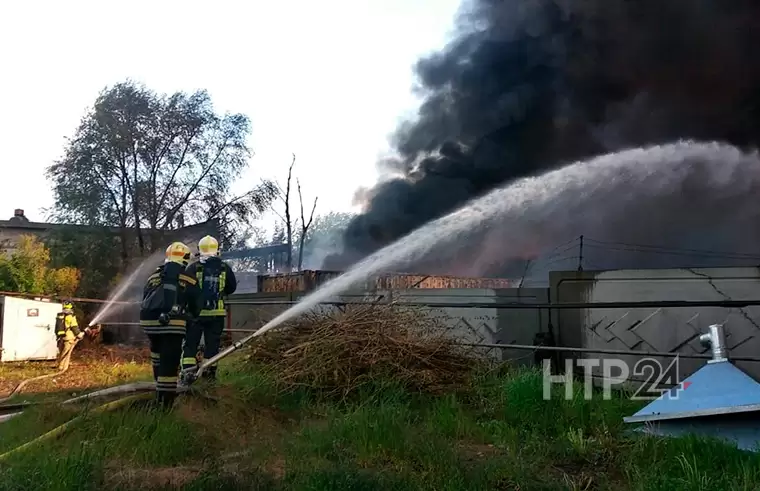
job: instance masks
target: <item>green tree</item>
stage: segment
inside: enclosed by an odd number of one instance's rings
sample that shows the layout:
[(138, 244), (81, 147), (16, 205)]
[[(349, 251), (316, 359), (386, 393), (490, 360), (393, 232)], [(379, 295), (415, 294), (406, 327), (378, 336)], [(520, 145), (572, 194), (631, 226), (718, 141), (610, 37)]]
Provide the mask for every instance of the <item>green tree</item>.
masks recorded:
[(49, 269), (46, 276), (47, 293), (52, 293), (60, 297), (73, 297), (76, 293), (81, 277), (81, 273), (77, 268), (66, 266), (67, 267)]
[(269, 206), (276, 193), (276, 186), (266, 181), (239, 195), (233, 195), (231, 187), (247, 167), (251, 153), (246, 144), (250, 131), (250, 120), (243, 114), (216, 114), (207, 91), (160, 95), (130, 80), (105, 89), (99, 96), (68, 143), (63, 158), (47, 169), (47, 177), (52, 180), (55, 201), (50, 218), (63, 222), (116, 227), (120, 230), (120, 255), (125, 266), (130, 254), (130, 242), (136, 242), (140, 256), (155, 249), (159, 243), (152, 233), (218, 218), (222, 227), (222, 243), (228, 243), (245, 234), (252, 219)]
[(16, 249), (10, 254), (3, 254), (0, 258), (0, 289), (19, 293), (42, 294), (53, 294), (59, 296), (72, 296), (78, 288), (80, 275), (79, 270), (73, 267), (55, 268), (50, 265), (50, 251), (38, 238), (32, 235), (22, 235), (19, 239)]
[(47, 236), (45, 241), (51, 252), (51, 266), (57, 268), (73, 267), (82, 272), (77, 292), (78, 296), (90, 298), (104, 298), (112, 285), (113, 279), (118, 276), (122, 268), (121, 260), (118, 254), (120, 239), (109, 231), (85, 231), (72, 227), (62, 227)]

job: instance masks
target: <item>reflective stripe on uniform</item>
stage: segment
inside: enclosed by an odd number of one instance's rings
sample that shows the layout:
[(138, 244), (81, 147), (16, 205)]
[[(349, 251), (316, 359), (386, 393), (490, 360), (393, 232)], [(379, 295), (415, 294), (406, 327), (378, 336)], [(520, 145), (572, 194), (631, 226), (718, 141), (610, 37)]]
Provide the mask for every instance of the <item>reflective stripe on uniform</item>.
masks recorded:
[[(139, 322), (140, 325), (144, 327), (149, 326), (162, 326), (159, 320), (145, 320), (141, 319)], [(178, 326), (185, 327), (187, 322), (185, 319), (170, 319), (168, 325), (169, 326)]]
[(179, 276), (179, 280), (184, 281), (191, 285), (196, 285), (197, 283), (195, 279), (191, 277), (184, 274), (180, 274)]
[(170, 326), (143, 326), (143, 330), (147, 335), (156, 334), (175, 334), (184, 336), (186, 333), (186, 328), (182, 327)]
[(196, 358), (192, 357), (182, 358), (182, 365), (184, 366), (191, 365), (195, 365), (198, 363), (197, 362)]
[(217, 309), (215, 310), (204, 310), (200, 312), (199, 316), (203, 317), (220, 316), (226, 316), (226, 310), (224, 309)]
[(140, 320), (139, 323), (146, 334), (175, 334), (184, 335), (186, 332), (186, 320), (182, 319), (170, 319), (169, 324), (167, 325), (163, 325), (157, 320)]
[(158, 376), (156, 379), (156, 390), (163, 392), (175, 392), (177, 389), (177, 384), (178, 378), (176, 377)]

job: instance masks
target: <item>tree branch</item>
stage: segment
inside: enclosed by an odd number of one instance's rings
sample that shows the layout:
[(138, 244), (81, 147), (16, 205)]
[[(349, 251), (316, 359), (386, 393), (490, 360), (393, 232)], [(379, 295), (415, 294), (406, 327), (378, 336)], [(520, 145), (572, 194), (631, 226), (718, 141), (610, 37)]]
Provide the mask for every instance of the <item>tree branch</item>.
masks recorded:
[(169, 190), (173, 184), (178, 172), (184, 165), (186, 156), (194, 139), (197, 135), (198, 131), (193, 131), (188, 138), (180, 156), (180, 158), (172, 173), (170, 180), (166, 185), (157, 204), (156, 209), (155, 224), (151, 224), (156, 229), (163, 216), (160, 218), (158, 214), (165, 203)]
[(170, 134), (163, 147), (157, 155), (153, 157), (153, 161), (151, 164), (150, 178), (151, 186), (151, 208), (149, 211), (149, 224), (151, 228), (155, 228), (158, 216), (160, 207), (158, 202), (157, 181), (158, 175), (162, 160), (175, 140), (179, 135), (179, 133), (170, 131)]
[(201, 182), (216, 165), (224, 152), (225, 152), (229, 139), (225, 138), (219, 147), (219, 149), (214, 159), (201, 174), (199, 178), (193, 183), (190, 188), (175, 206), (165, 214), (165, 218), (163, 228), (165, 228), (173, 219), (175, 214), (179, 211)]
[(318, 197), (315, 197), (308, 222), (306, 221), (304, 213), (303, 198), (301, 189), (300, 180), (297, 179), (297, 189), (299, 197), (301, 220), (301, 233), (299, 239), (298, 271), (302, 269), (304, 247), (307, 233), (313, 222), (315, 210), (316, 208)]
[(291, 188), (292, 172), (296, 159), (295, 154), (292, 154), (292, 161), (289, 167), (286, 185), (285, 206), (285, 216), (288, 250), (287, 256), (288, 270), (292, 270), (292, 227), (290, 209), (290, 194)]

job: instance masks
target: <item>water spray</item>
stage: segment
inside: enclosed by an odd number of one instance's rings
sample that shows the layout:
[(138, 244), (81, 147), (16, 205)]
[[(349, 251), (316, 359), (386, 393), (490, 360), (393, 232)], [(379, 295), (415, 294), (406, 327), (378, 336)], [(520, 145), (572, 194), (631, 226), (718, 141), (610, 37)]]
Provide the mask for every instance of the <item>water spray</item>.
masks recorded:
[[(450, 214), (429, 223), (369, 256), (307, 296), (298, 303), (280, 314), (252, 334), (196, 367), (182, 371), (181, 378), (186, 383), (196, 380), (205, 369), (231, 354), (255, 338), (360, 284), (368, 277), (402, 264), (409, 264), (428, 256), (431, 251), (471, 236), (473, 230), (491, 226), (510, 227), (518, 234), (526, 225), (526, 216), (532, 221), (540, 220), (547, 230), (557, 236), (567, 235), (567, 227), (575, 223), (569, 218), (587, 216), (589, 220), (599, 220), (596, 203), (606, 202), (605, 216), (623, 216), (630, 212), (631, 201), (639, 198), (640, 208), (657, 207), (657, 197), (672, 195), (674, 186), (709, 172), (707, 179), (734, 193), (738, 187), (754, 193), (760, 186), (760, 173), (760, 160), (756, 153), (745, 153), (735, 147), (723, 144), (681, 141), (676, 143), (622, 151), (575, 163), (539, 176), (522, 179), (492, 191)], [(639, 190), (643, 187), (647, 192), (647, 199), (641, 202)], [(515, 252), (504, 246), (503, 255), (508, 257)]]
[(140, 302), (134, 301), (120, 301), (131, 287), (136, 284), (140, 277), (144, 275), (146, 271), (157, 267), (163, 257), (163, 251), (157, 251), (144, 260), (135, 268), (133, 272), (120, 282), (104, 304), (89, 323), (88, 328), (100, 323), (106, 316), (112, 313), (117, 306), (130, 305), (135, 305)]

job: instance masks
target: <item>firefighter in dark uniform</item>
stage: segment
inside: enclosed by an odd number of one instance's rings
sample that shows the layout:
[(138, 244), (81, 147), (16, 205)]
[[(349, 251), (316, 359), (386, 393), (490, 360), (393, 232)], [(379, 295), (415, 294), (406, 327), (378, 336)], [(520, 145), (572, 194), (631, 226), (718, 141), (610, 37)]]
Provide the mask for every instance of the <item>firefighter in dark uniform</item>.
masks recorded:
[[(203, 306), (198, 318), (193, 320), (188, 327), (182, 362), (183, 370), (193, 368), (197, 363), (196, 357), (202, 336), (204, 340), (203, 359), (208, 359), (219, 353), (226, 317), (224, 298), (235, 292), (237, 285), (236, 278), (231, 267), (219, 258), (219, 248), (218, 241), (210, 236), (205, 236), (198, 243), (200, 259), (187, 268), (187, 274), (196, 278), (200, 289)], [(216, 378), (216, 365), (206, 368), (203, 372), (202, 377), (213, 382)]]
[(182, 345), (188, 320), (198, 316), (201, 306), (198, 286), (195, 278), (186, 274), (185, 270), (190, 258), (190, 249), (182, 242), (175, 242), (167, 248), (165, 262), (148, 279), (144, 291), (140, 314), (140, 324), (149, 339), (153, 371), (156, 387), (156, 403), (166, 409), (171, 408), (176, 397), (180, 362), (182, 354)]

